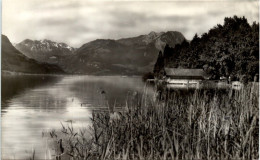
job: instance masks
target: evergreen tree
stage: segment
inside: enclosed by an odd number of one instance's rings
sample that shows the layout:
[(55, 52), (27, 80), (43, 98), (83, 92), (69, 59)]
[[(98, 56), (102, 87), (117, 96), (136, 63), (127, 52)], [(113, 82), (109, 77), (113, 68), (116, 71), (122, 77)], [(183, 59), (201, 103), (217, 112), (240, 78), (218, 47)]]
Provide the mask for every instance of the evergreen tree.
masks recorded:
[(161, 78), (163, 76), (161, 74), (164, 70), (164, 57), (162, 52), (160, 51), (156, 62), (154, 68), (154, 72), (153, 70), (155, 77)]

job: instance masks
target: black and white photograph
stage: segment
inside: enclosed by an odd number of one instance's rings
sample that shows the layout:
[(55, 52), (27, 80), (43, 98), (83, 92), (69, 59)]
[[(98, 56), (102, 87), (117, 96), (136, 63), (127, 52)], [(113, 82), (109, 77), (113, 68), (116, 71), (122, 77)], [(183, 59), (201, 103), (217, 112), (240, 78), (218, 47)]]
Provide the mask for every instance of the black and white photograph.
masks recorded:
[(0, 159), (7, 160), (255, 160), (259, 159), (259, 0), (254, 0), (1, 0), (1, 7), (1, 133)]

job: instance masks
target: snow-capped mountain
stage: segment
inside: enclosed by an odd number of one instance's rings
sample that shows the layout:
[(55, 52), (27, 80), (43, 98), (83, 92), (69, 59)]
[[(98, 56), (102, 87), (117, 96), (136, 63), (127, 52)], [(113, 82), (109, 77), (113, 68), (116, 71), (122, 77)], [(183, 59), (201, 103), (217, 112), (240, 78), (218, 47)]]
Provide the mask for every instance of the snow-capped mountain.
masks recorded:
[(71, 47), (64, 43), (59, 43), (49, 40), (46, 39), (42, 40), (33, 40), (27, 39), (15, 45), (15, 47), (25, 55), (30, 58), (32, 58), (40, 62), (44, 62), (57, 64), (64, 56), (70, 55), (74, 53), (75, 49), (76, 48)]
[(1, 62), (2, 70), (5, 71), (19, 72), (28, 73), (64, 73), (64, 72), (61, 68), (56, 65), (44, 63), (40, 63), (32, 59), (31, 59), (24, 55), (20, 52), (12, 45), (7, 36), (3, 35), (2, 36), (2, 53), (1, 51), (2, 57), (2, 64)]

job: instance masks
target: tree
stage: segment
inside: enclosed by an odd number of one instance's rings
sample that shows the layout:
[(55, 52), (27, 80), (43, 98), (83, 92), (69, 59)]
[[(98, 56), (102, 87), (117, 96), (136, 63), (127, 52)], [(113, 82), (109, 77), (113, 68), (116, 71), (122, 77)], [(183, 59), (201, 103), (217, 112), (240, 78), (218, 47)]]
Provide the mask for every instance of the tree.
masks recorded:
[(166, 45), (164, 52), (159, 55), (155, 67), (155, 72), (160, 73), (162, 66), (169, 67), (197, 68), (201, 68), (204, 66), (208, 73), (217, 79), (218, 77), (223, 76), (229, 76), (231, 75), (235, 78), (240, 79), (238, 78), (245, 74), (248, 80), (253, 80), (255, 75), (259, 72), (259, 23), (254, 22), (250, 27), (250, 25), (245, 17), (239, 17), (236, 16), (232, 17), (226, 17), (224, 20), (224, 25), (219, 24), (211, 29), (210, 29), (208, 33), (204, 33), (200, 38), (196, 33), (190, 43), (186, 40), (172, 48)]
[(161, 72), (162, 74), (162, 70), (164, 70), (164, 58), (162, 52), (160, 51), (156, 62), (154, 67), (154, 71), (152, 72), (154, 72), (154, 76), (160, 78), (162, 77)]

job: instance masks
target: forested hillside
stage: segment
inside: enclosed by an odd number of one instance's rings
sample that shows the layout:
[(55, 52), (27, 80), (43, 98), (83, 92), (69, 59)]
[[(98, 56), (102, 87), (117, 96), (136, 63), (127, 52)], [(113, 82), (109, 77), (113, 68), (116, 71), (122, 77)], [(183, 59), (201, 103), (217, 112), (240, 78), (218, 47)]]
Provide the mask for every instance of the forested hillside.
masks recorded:
[(211, 75), (211, 79), (217, 79), (222, 76), (229, 77), (230, 75), (233, 80), (238, 80), (245, 79), (251, 81), (255, 78), (253, 77), (258, 74), (259, 70), (259, 23), (254, 22), (251, 26), (245, 17), (240, 18), (240, 17), (235, 16), (231, 18), (225, 18), (223, 26), (219, 24), (211, 29), (206, 33), (202, 34), (200, 38), (196, 33), (191, 42), (184, 41), (180, 44), (178, 44), (173, 48), (166, 45), (163, 52), (159, 53), (157, 61), (154, 67), (154, 72), (156, 76), (161, 76), (163, 72), (163, 67), (186, 68), (203, 68), (207, 73)]

